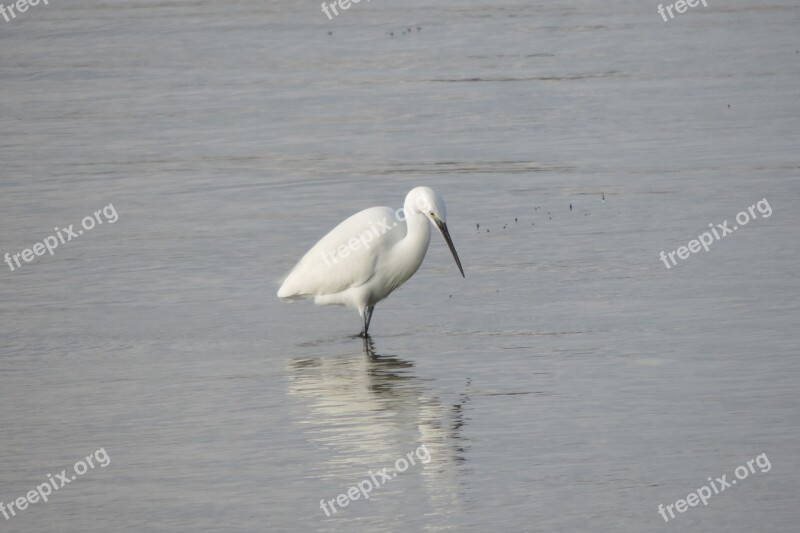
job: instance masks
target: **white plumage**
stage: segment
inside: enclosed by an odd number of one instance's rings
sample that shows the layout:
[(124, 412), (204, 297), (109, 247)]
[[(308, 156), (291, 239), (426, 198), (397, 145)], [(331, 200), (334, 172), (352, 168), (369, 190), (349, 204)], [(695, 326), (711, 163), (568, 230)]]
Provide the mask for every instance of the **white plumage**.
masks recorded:
[(427, 187), (417, 187), (408, 192), (402, 209), (394, 210), (388, 207), (372, 207), (356, 213), (341, 223), (316, 243), (301, 259), (285, 278), (277, 294), (281, 298), (289, 300), (310, 297), (319, 305), (343, 305), (357, 310), (362, 318), (362, 335), (366, 337), (374, 306), (409, 279), (421, 265), (429, 246), (432, 224), (445, 239), (463, 277), (464, 272), (448, 231), (446, 223), (446, 208), (442, 196)]

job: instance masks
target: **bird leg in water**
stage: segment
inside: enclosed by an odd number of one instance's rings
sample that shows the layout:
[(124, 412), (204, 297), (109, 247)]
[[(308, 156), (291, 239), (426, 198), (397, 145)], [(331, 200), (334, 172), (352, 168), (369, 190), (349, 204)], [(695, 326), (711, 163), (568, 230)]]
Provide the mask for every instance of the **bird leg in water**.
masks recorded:
[(372, 315), (374, 310), (374, 306), (368, 306), (362, 318), (362, 325), (363, 329), (359, 336), (364, 338), (368, 337), (368, 330), (371, 320)]
[(365, 330), (365, 334), (371, 322), (372, 315), (374, 310), (374, 305), (368, 307), (367, 310), (366, 326)]

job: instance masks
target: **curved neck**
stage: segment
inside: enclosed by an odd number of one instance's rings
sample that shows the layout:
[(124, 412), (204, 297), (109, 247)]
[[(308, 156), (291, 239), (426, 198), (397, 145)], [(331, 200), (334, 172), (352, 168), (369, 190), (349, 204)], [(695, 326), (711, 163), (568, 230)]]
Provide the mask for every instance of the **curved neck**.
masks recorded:
[(430, 240), (431, 229), (429, 220), (417, 210), (406, 205), (404, 211), (406, 217), (407, 233), (404, 240), (408, 240), (412, 242), (417, 242), (422, 241), (426, 243), (426, 247)]
[(422, 262), (427, 251), (431, 236), (431, 229), (429, 220), (417, 210), (411, 209), (405, 210), (406, 221), (406, 235), (396, 246), (401, 262), (406, 264), (406, 266), (412, 274), (418, 269)]

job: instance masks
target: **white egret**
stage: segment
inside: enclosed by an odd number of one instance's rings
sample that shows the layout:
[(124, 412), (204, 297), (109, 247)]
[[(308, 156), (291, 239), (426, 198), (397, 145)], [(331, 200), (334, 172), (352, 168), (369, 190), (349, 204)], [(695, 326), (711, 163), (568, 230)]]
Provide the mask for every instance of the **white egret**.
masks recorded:
[(445, 202), (441, 195), (428, 187), (417, 187), (408, 192), (402, 209), (394, 210), (388, 207), (372, 207), (359, 212), (346, 219), (316, 243), (300, 260), (285, 278), (277, 294), (282, 299), (314, 298), (316, 305), (341, 305), (358, 310), (363, 326), (360, 336), (367, 336), (374, 306), (405, 282), (417, 271), (425, 256), (430, 240), (430, 223), (436, 228), (445, 240), (463, 277), (463, 269), (447, 228)]

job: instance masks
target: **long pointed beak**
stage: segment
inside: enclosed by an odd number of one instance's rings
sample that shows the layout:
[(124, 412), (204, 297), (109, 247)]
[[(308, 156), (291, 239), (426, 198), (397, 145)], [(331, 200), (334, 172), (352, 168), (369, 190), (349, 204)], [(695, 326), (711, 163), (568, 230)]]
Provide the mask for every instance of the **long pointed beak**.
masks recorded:
[(445, 240), (463, 277), (466, 278), (458, 255), (454, 246), (447, 227), (446, 223), (435, 217), (435, 225), (438, 230)]

